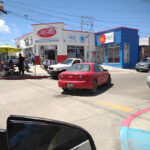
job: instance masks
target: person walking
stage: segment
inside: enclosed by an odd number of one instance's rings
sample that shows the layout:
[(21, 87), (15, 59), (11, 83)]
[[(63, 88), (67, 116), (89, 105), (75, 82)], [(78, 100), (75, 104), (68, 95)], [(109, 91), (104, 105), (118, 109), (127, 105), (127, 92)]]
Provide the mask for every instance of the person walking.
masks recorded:
[(19, 54), (18, 63), (19, 75), (22, 74), (24, 74), (24, 59), (25, 61), (24, 56), (23, 58), (20, 52)]

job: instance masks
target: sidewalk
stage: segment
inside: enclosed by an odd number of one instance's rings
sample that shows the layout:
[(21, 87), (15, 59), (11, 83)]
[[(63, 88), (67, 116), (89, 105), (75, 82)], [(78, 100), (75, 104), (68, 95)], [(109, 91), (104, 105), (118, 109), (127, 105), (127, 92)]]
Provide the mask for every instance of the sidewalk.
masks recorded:
[[(14, 80), (29, 79), (38, 79), (47, 78), (51, 76), (47, 73), (47, 71), (41, 68), (40, 65), (34, 65), (36, 66), (30, 65), (29, 64), (30, 67), (29, 72), (26, 72), (25, 70), (24, 75), (18, 76), (20, 75), (9, 75), (1, 77), (0, 76), (0, 80)], [(16, 66), (16, 71), (18, 71), (18, 69)]]
[(115, 67), (108, 66), (104, 65), (100, 65), (105, 69), (106, 69), (111, 73), (135, 73), (138, 72), (134, 69), (126, 69)]
[(121, 145), (122, 150), (149, 150), (150, 148), (150, 107), (145, 109), (144, 109), (137, 112), (138, 113), (133, 114), (127, 118), (126, 118), (122, 124), (120, 131), (120, 135)]

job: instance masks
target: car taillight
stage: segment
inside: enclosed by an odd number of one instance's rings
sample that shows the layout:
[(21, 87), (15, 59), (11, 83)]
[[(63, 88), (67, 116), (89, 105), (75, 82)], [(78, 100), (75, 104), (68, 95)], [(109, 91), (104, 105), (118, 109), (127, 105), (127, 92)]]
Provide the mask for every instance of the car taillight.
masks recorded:
[(88, 75), (79, 75), (80, 80), (81, 79), (85, 79), (88, 78)]
[(83, 75), (79, 75), (79, 78), (83, 78), (84, 76)]
[(59, 79), (63, 79), (63, 75), (59, 75)]

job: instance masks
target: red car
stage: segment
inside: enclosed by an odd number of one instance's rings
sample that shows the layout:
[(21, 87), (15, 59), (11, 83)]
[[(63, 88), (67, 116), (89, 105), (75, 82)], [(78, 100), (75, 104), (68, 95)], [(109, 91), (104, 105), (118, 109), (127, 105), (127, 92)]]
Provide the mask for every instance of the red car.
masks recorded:
[(80, 64), (76, 64), (67, 69), (66, 71), (59, 74), (59, 79), (58, 83), (59, 87), (60, 87), (65, 91), (71, 89), (91, 89), (91, 90), (94, 94), (97, 90), (97, 87), (105, 83), (109, 85), (111, 82), (111, 77), (108, 71), (102, 68), (99, 64), (93, 63), (78, 63)]

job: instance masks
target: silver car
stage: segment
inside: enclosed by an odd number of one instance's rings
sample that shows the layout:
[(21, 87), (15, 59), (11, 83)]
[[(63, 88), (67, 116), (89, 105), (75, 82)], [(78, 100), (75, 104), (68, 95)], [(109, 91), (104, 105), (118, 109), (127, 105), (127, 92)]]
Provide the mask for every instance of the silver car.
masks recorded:
[(150, 58), (146, 58), (146, 59), (136, 64), (135, 69), (138, 71), (149, 71), (150, 67)]
[(149, 87), (150, 89), (150, 70), (147, 77), (147, 84)]

